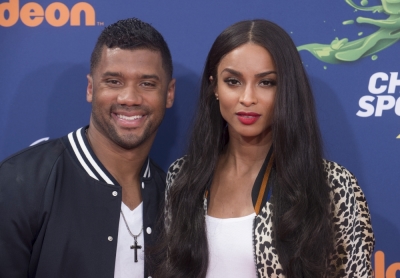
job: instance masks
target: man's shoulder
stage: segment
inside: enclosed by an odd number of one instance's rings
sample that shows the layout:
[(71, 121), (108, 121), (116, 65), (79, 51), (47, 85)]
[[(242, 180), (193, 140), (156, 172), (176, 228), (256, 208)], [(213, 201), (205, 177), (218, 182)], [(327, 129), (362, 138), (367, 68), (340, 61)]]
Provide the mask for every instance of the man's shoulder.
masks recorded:
[[(0, 191), (6, 192), (10, 196), (18, 196), (17, 198), (22, 198), (20, 194), (22, 192), (26, 192), (25, 197), (33, 202), (32, 204), (42, 197), (42, 192), (46, 187), (51, 174), (56, 168), (55, 166), (64, 153), (65, 147), (60, 139), (56, 139), (26, 148), (7, 158), (0, 163)], [(28, 198), (26, 194), (29, 194)]]
[(163, 173), (165, 176), (165, 171), (151, 158), (150, 157), (150, 162), (151, 168), (155, 170), (158, 173)]
[(165, 172), (155, 161), (150, 158), (150, 167), (151, 175), (156, 182), (158, 183), (162, 183), (165, 188), (166, 173)]
[(21, 164), (25, 165), (29, 165), (29, 163), (33, 163), (37, 162), (42, 164), (44, 162), (53, 161), (57, 159), (60, 155), (66, 149), (60, 137), (59, 138), (37, 144), (26, 148), (21, 150), (14, 154), (6, 158), (0, 162), (0, 169), (6, 165), (12, 165), (15, 167)]

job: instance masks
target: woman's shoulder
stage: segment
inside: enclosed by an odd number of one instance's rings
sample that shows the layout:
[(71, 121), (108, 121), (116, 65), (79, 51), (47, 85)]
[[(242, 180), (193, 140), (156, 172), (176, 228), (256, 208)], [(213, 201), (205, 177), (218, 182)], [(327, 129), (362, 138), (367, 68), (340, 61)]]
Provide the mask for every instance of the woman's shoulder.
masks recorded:
[(336, 203), (342, 200), (352, 201), (348, 198), (354, 198), (360, 203), (366, 202), (365, 197), (361, 189), (355, 176), (347, 169), (343, 166), (335, 162), (324, 159), (324, 168), (327, 180), (332, 190), (333, 196)]
[(335, 162), (324, 160), (325, 171), (329, 185), (332, 189), (331, 194), (335, 209), (333, 214), (340, 218), (347, 217), (353, 213), (357, 214), (357, 218), (361, 219), (366, 222), (365, 225), (370, 227), (369, 210), (366, 198), (356, 178), (349, 170)]
[(167, 187), (168, 187), (172, 184), (180, 170), (185, 161), (185, 156), (182, 157), (176, 160), (172, 163), (168, 169), (166, 181), (167, 181)]
[(184, 157), (179, 158), (172, 163), (168, 169), (168, 173), (175, 174), (177, 174), (185, 161), (186, 156), (182, 156)]
[(341, 193), (342, 196), (345, 191), (351, 193), (354, 191), (361, 191), (357, 181), (356, 177), (347, 169), (343, 166), (335, 162), (323, 159), (325, 175), (328, 182), (332, 190), (336, 193)]
[(343, 166), (335, 162), (324, 159), (323, 160), (324, 166), (324, 170), (330, 183), (335, 181), (338, 182), (342, 182), (342, 184), (344, 180), (352, 179), (354, 178), (355, 179), (354, 175), (347, 169)]

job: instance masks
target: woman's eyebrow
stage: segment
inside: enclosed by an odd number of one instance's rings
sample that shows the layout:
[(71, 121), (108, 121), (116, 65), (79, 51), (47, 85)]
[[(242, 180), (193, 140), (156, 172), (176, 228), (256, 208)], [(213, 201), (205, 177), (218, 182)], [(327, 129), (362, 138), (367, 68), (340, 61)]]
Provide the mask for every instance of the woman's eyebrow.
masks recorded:
[(239, 77), (243, 76), (242, 73), (239, 72), (235, 70), (229, 68), (226, 68), (220, 72), (223, 73), (225, 71), (230, 73), (236, 76), (240, 76)]
[(276, 71), (265, 71), (267, 72), (263, 72), (255, 75), (257, 77), (264, 77), (271, 74), (276, 74)]

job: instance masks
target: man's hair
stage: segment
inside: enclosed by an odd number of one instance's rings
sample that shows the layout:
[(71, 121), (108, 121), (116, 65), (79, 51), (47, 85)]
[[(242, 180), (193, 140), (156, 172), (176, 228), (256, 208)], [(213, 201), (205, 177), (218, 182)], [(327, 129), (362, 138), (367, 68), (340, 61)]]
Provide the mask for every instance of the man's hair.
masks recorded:
[(110, 48), (118, 48), (131, 50), (138, 49), (147, 49), (153, 51), (159, 51), (162, 57), (162, 64), (168, 78), (172, 78), (173, 67), (172, 60), (169, 48), (162, 35), (153, 27), (149, 24), (142, 21), (136, 18), (130, 18), (128, 19), (120, 20), (106, 27), (102, 32), (99, 37), (91, 55), (90, 66), (90, 72), (92, 75), (94, 70), (100, 61), (102, 53), (103, 46)]

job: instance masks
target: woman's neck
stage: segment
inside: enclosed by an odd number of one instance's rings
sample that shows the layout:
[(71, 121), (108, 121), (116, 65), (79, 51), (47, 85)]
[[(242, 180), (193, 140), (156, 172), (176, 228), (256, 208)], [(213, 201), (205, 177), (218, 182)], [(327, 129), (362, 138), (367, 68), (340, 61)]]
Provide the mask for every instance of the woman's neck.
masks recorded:
[(233, 162), (236, 164), (242, 164), (251, 166), (260, 162), (262, 163), (265, 159), (267, 154), (270, 149), (272, 144), (272, 140), (271, 136), (267, 136), (270, 138), (261, 138), (263, 139), (255, 138), (231, 137), (226, 147), (225, 151), (221, 154), (220, 160), (225, 160), (225, 162)]
[(251, 194), (254, 182), (259, 172), (271, 146), (271, 143), (264, 142), (263, 144), (249, 144), (246, 140), (242, 141), (230, 140), (225, 150), (219, 158), (214, 174), (212, 183), (210, 189), (210, 201), (208, 207), (208, 215), (218, 218), (232, 218), (245, 216), (254, 212)]

